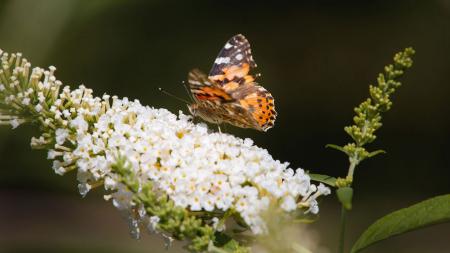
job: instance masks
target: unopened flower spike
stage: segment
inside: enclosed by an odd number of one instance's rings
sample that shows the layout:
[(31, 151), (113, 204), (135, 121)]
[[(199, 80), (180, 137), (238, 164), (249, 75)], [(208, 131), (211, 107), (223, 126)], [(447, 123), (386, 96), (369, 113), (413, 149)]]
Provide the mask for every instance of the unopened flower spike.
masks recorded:
[(379, 74), (377, 80), (377, 85), (369, 85), (369, 91), (370, 97), (363, 102), (357, 107), (354, 110), (356, 114), (353, 119), (354, 125), (348, 126), (344, 128), (346, 132), (354, 141), (342, 147), (337, 145), (331, 144), (326, 146), (345, 152), (349, 157), (350, 165), (347, 177), (337, 179), (336, 184), (339, 188), (351, 185), (353, 178), (354, 169), (363, 160), (384, 152), (383, 150), (379, 150), (368, 152), (364, 146), (373, 142), (376, 138), (375, 132), (382, 126), (381, 120), (382, 114), (390, 109), (392, 105), (391, 96), (401, 84), (397, 79), (403, 75), (405, 70), (411, 67), (413, 62), (411, 57), (416, 53), (413, 48), (407, 48), (403, 51), (394, 55), (394, 63), (389, 65), (384, 68), (384, 73)]

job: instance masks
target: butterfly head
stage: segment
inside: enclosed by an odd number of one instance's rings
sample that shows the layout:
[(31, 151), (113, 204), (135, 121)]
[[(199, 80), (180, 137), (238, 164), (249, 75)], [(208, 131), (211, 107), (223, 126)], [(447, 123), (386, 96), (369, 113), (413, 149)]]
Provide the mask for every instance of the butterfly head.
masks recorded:
[(189, 111), (192, 115), (192, 116), (196, 117), (198, 112), (198, 104), (194, 104), (196, 103), (192, 104), (188, 104), (187, 106), (189, 110)]

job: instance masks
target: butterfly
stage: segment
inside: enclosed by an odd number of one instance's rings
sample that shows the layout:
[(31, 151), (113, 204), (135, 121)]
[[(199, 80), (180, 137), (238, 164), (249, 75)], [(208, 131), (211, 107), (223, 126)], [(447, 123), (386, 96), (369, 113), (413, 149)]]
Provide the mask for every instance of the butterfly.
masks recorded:
[(216, 124), (227, 123), (238, 127), (255, 129), (261, 131), (266, 131), (273, 127), (277, 114), (275, 110), (274, 99), (272, 95), (255, 81), (255, 77), (249, 73), (251, 69), (257, 66), (252, 56), (249, 42), (243, 35), (239, 34), (228, 40), (216, 58), (208, 76), (198, 69), (191, 70), (188, 75), (188, 89), (193, 101), (188, 107), (193, 117), (197, 116), (208, 122)]

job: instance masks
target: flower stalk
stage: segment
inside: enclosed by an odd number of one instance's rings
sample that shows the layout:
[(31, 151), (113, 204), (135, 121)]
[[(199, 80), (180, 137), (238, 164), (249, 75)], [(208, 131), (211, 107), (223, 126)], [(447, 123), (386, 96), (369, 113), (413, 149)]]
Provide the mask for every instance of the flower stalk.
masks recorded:
[(350, 164), (346, 178), (340, 180), (339, 186), (351, 186), (355, 167), (363, 160), (385, 152), (383, 150), (379, 150), (368, 152), (364, 146), (373, 142), (376, 138), (375, 132), (382, 126), (382, 114), (391, 109), (392, 105), (391, 96), (402, 83), (398, 80), (404, 73), (405, 70), (411, 67), (413, 62), (411, 57), (416, 53), (412, 48), (407, 48), (403, 51), (396, 54), (393, 59), (394, 63), (389, 65), (384, 68), (384, 73), (379, 74), (377, 80), (377, 85), (369, 85), (369, 91), (370, 97), (368, 98), (357, 107), (354, 110), (356, 114), (353, 119), (354, 124), (344, 128), (345, 132), (353, 139), (353, 142), (349, 143), (342, 147), (337, 145), (330, 144), (329, 147), (343, 151), (349, 158)]
[(404, 73), (404, 71), (412, 66), (412, 57), (416, 52), (411, 48), (407, 48), (396, 54), (393, 59), (394, 63), (389, 65), (384, 68), (384, 73), (379, 74), (377, 80), (377, 85), (369, 85), (369, 91), (370, 97), (368, 98), (357, 107), (354, 110), (356, 114), (353, 119), (354, 124), (344, 128), (345, 132), (352, 138), (353, 142), (349, 143), (344, 146), (340, 146), (332, 144), (326, 146), (343, 152), (349, 157), (349, 169), (345, 178), (337, 178), (335, 184), (338, 189), (336, 194), (342, 205), (341, 218), (341, 229), (338, 252), (343, 253), (344, 251), (345, 232), (346, 216), (352, 205), (353, 190), (351, 186), (354, 180), (355, 169), (363, 160), (385, 152), (384, 150), (368, 151), (365, 147), (366, 145), (372, 143), (376, 138), (375, 132), (382, 126), (381, 122), (383, 113), (387, 112), (392, 106), (391, 96), (402, 83), (398, 80)]

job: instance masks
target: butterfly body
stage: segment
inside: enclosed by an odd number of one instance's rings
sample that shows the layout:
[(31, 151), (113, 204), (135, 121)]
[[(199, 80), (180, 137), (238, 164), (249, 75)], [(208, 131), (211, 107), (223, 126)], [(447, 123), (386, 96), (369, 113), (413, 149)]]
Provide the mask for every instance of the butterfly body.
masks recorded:
[(195, 103), (188, 106), (191, 113), (192, 114), (201, 118), (208, 122), (216, 124), (226, 123), (243, 128), (250, 128), (262, 131), (266, 131), (273, 126), (277, 114), (274, 107), (274, 100), (271, 94), (264, 88), (255, 81), (255, 77), (249, 74), (250, 70), (257, 66), (252, 57), (250, 46), (247, 40), (244, 36), (239, 34), (232, 37), (225, 45), (218, 55), (208, 76), (199, 70), (195, 69), (190, 72), (188, 76), (189, 89)]

